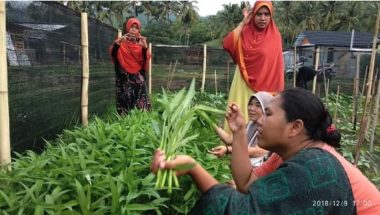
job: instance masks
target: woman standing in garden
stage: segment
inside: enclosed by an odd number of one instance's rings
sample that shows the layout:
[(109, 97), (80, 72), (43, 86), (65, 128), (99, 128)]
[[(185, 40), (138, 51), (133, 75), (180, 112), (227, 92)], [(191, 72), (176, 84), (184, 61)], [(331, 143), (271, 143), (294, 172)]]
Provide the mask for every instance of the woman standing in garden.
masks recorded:
[(165, 156), (160, 149), (156, 151), (152, 163), (151, 168), (154, 173), (159, 169), (175, 169), (185, 165), (191, 168), (177, 170), (178, 175), (189, 174), (203, 194), (190, 213), (195, 214), (316, 214), (377, 214), (380, 209), (380, 193), (374, 185), (354, 166), (333, 149), (339, 146), (340, 133), (331, 123), (331, 118), (320, 99), (307, 90), (295, 88), (283, 91), (271, 101), (266, 109), (266, 116), (258, 120), (258, 145), (277, 154), (282, 158), (283, 162), (276, 170), (266, 176), (256, 180), (253, 176), (252, 169), (248, 157), (247, 141), (244, 118), (238, 106), (234, 104), (230, 105), (226, 117), (233, 135), (233, 147), (231, 164), (233, 177), (238, 191), (226, 185), (220, 184), (190, 156), (182, 155), (171, 161), (165, 161)]
[[(223, 45), (224, 49), (228, 52), (237, 66), (231, 86), (228, 100), (228, 104), (232, 102), (238, 104), (244, 114), (246, 120), (248, 120), (246, 105), (250, 97), (254, 92), (261, 91), (266, 91), (272, 93), (281, 92), (284, 88), (284, 67), (282, 51), (282, 41), (280, 33), (273, 19), (273, 7), (271, 1), (256, 1), (252, 10), (249, 13), (247, 8), (243, 9), (244, 18), (240, 24), (224, 38)], [(227, 123), (224, 128), (228, 130)]]
[(150, 110), (151, 105), (147, 95), (146, 82), (146, 68), (150, 55), (148, 52), (147, 39), (141, 35), (141, 26), (140, 21), (136, 18), (129, 18), (125, 24), (126, 34), (115, 40), (111, 48), (111, 54), (115, 64), (116, 80), (116, 98), (117, 112), (120, 114), (127, 114), (130, 110), (135, 108), (145, 110)]
[[(252, 167), (260, 166), (264, 160), (264, 159), (268, 152), (264, 149), (260, 148), (257, 144), (257, 136), (258, 132), (257, 127), (257, 123), (256, 123), (258, 119), (265, 115), (265, 108), (269, 102), (273, 97), (270, 93), (266, 92), (258, 92), (251, 96), (248, 105), (248, 111), (249, 121), (246, 127), (248, 144), (248, 151)], [(226, 132), (221, 128), (217, 126), (216, 132), (220, 138), (226, 145), (213, 148), (210, 152), (211, 153), (219, 157), (223, 156), (232, 152), (233, 149), (231, 145), (233, 139), (232, 135)]]

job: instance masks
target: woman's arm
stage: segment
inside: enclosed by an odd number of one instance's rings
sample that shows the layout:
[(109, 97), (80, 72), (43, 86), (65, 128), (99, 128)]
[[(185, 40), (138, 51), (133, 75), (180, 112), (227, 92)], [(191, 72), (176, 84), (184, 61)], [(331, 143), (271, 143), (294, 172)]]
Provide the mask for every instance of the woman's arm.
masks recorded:
[(230, 134), (220, 127), (216, 127), (215, 130), (216, 133), (219, 137), (225, 144), (230, 145), (232, 144), (232, 135)]
[(260, 148), (256, 143), (256, 145), (252, 147), (248, 147), (249, 158), (250, 157), (252, 158), (261, 157), (267, 154), (268, 152), (267, 150)]
[(232, 145), (233, 149), (231, 159), (232, 174), (237, 188), (240, 192), (246, 193), (250, 184), (253, 179), (252, 167), (249, 158), (247, 143), (247, 135), (245, 127), (245, 121), (239, 107), (232, 103), (229, 107), (226, 117), (230, 128), (233, 134), (233, 140)]

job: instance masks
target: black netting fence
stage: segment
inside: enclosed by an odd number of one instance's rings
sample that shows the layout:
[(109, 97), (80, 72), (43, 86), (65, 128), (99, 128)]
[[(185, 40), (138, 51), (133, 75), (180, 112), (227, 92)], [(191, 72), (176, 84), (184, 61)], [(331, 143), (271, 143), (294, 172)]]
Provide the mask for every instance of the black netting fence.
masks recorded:
[[(196, 88), (200, 90), (201, 86), (203, 73), (204, 51), (204, 45), (192, 46), (181, 46), (159, 45), (153, 45), (152, 50), (152, 64), (152, 91), (160, 91), (162, 88), (171, 90), (175, 90), (189, 86), (193, 77), (196, 79)], [(232, 62), (230, 56), (222, 49), (206, 47), (206, 69), (205, 84), (204, 88), (206, 92), (214, 93), (215, 92), (227, 93), (235, 70), (235, 66)]]
[[(81, 25), (80, 14), (56, 2), (11, 1), (6, 3), (6, 26), (8, 73), (11, 143), (12, 151), (21, 151), (28, 149), (37, 149), (43, 146), (43, 138), (48, 139), (52, 138), (64, 128), (78, 123), (80, 118), (81, 74)], [(90, 71), (89, 96), (89, 115), (100, 114), (106, 110), (110, 104), (114, 104), (114, 72), (108, 52), (108, 47), (113, 41), (117, 33), (115, 29), (102, 24), (96, 20), (89, 18), (88, 24)]]

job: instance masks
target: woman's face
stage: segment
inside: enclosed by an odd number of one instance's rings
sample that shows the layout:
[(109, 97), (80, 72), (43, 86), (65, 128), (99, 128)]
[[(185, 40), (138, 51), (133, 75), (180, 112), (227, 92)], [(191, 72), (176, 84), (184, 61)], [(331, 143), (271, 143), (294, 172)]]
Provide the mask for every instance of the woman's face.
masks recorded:
[(136, 35), (139, 34), (139, 29), (137, 24), (132, 24), (132, 25), (129, 30), (129, 33), (136, 34)]
[(255, 25), (260, 29), (265, 29), (269, 24), (271, 19), (271, 15), (268, 8), (264, 6), (260, 8), (255, 15), (254, 18)]
[(256, 122), (263, 114), (263, 113), (260, 102), (259, 102), (257, 98), (256, 99), (255, 97), (251, 99), (248, 105), (248, 114), (250, 121)]
[(288, 127), (291, 127), (289, 122), (287, 122), (285, 112), (282, 108), (281, 103), (282, 105), (282, 100), (280, 96), (276, 96), (270, 101), (265, 109), (265, 115), (257, 120), (258, 130), (259, 131), (258, 136), (258, 145), (263, 148), (270, 150), (278, 147), (282, 145), (286, 144), (287, 137)]

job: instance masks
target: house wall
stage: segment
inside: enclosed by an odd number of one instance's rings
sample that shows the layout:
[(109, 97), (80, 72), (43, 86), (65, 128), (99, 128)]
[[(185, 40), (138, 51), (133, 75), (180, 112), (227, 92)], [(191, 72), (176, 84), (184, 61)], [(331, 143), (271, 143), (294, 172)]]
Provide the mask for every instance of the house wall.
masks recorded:
[[(356, 71), (356, 58), (354, 54), (350, 52), (348, 48), (334, 47), (320, 47), (320, 57), (319, 64), (331, 62), (335, 63), (335, 69), (337, 77), (348, 78), (354, 78)], [(298, 51), (298, 56), (305, 56), (307, 60), (305, 63), (305, 65), (314, 67), (314, 47), (308, 47), (306, 48), (301, 48), (299, 52)]]

